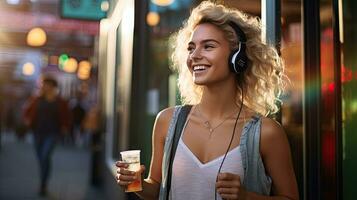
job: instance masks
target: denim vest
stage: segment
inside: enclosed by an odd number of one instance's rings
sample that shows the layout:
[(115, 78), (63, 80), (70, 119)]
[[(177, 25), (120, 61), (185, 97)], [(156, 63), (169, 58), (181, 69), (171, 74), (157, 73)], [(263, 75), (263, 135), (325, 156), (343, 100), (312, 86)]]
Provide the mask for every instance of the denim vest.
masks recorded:
[[(244, 179), (243, 183), (242, 183), (247, 191), (254, 192), (263, 195), (269, 196), (271, 191), (272, 180), (265, 172), (264, 164), (260, 155), (260, 147), (259, 149), (260, 139), (261, 117), (258, 115), (252, 118), (249, 122), (244, 125), (240, 139), (240, 148), (243, 166), (244, 168)], [(162, 164), (162, 179), (161, 183), (160, 190), (159, 200), (167, 200), (165, 198), (168, 191), (167, 184), (167, 180), (169, 161), (169, 155), (171, 151), (172, 147), (172, 141), (174, 133), (175, 126), (180, 110), (183, 106), (176, 106), (169, 127), (165, 142), (163, 159)]]

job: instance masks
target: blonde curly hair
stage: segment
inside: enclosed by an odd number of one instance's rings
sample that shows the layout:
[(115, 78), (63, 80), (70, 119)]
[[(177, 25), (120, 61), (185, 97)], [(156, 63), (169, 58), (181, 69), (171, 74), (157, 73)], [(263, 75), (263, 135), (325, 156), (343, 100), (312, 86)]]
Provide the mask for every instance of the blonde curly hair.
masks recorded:
[[(202, 96), (203, 86), (196, 85), (193, 81), (192, 76), (186, 64), (186, 60), (188, 55), (187, 46), (194, 29), (197, 25), (204, 23), (212, 23), (223, 31), (230, 44), (232, 50), (236, 48), (238, 41), (234, 31), (228, 23), (231, 21), (237, 24), (244, 32), (246, 36), (246, 52), (248, 59), (248, 66), (245, 71), (237, 76), (238, 82), (244, 91), (244, 104), (250, 108), (263, 115), (275, 114), (279, 109), (276, 102), (280, 102), (279, 97), (283, 90), (284, 83), (282, 77), (284, 77), (284, 65), (281, 58), (274, 47), (266, 44), (261, 40), (261, 21), (256, 17), (252, 17), (234, 8), (230, 8), (207, 1), (204, 1), (191, 11), (191, 15), (180, 30), (172, 36), (171, 41), (173, 45), (172, 62), (172, 68), (179, 73), (178, 84), (183, 104), (198, 104)], [(239, 86), (236, 100), (239, 101), (242, 93)]]

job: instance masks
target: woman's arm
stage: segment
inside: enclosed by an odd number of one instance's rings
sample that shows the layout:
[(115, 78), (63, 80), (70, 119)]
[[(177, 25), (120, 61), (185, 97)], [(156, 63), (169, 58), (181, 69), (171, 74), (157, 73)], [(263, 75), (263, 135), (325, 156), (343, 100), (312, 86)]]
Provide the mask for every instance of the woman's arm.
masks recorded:
[[(160, 187), (162, 170), (162, 163), (163, 151), (165, 143), (165, 140), (167, 133), (170, 121), (172, 117), (174, 108), (167, 108), (159, 113), (156, 118), (153, 130), (152, 141), (152, 153), (150, 169), (148, 177), (142, 182), (143, 190), (139, 192), (135, 192), (138, 196), (144, 199), (158, 199)], [(118, 184), (122, 186), (126, 186), (130, 181), (130, 175), (126, 174), (124, 176), (118, 177)], [(119, 169), (117, 174), (121, 174), (120, 171), (124, 172), (124, 169)], [(118, 165), (120, 165), (118, 162), (117, 167)], [(144, 167), (141, 169), (144, 170)]]
[[(267, 118), (263, 118), (261, 130), (261, 135), (260, 148), (261, 154), (264, 164), (266, 170), (272, 179), (273, 184), (272, 187), (272, 192), (274, 196), (267, 199), (285, 199), (295, 200), (299, 199), (298, 189), (295, 175), (293, 167), (290, 148), (288, 140), (285, 132), (283, 128), (275, 121), (271, 119)], [(251, 199), (265, 199), (267, 198), (259, 198), (259, 195), (253, 194), (247, 195), (252, 197)]]

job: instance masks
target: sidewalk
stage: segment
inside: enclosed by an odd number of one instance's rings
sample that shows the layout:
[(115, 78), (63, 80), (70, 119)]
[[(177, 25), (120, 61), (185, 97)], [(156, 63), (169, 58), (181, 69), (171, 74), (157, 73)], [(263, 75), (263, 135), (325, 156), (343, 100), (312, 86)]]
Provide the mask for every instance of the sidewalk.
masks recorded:
[(27, 137), (24, 141), (18, 141), (13, 135), (7, 134), (2, 135), (0, 154), (0, 199), (7, 200), (93, 200), (106, 200), (99, 188), (91, 187), (89, 183), (90, 157), (89, 150), (83, 148), (71, 147), (57, 145), (54, 152), (52, 170), (52, 175), (49, 181), (48, 196), (45, 198), (38, 197), (39, 172), (32, 142), (31, 137)]

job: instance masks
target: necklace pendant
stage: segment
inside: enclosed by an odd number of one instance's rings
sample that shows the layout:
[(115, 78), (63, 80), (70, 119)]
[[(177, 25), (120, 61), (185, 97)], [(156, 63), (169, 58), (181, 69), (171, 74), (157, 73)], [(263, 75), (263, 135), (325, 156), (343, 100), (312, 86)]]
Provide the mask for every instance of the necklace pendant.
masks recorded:
[(209, 121), (205, 121), (204, 124), (207, 128), (211, 129), (211, 127)]

